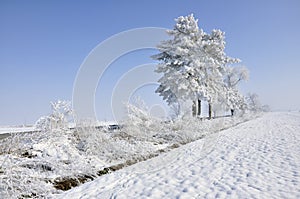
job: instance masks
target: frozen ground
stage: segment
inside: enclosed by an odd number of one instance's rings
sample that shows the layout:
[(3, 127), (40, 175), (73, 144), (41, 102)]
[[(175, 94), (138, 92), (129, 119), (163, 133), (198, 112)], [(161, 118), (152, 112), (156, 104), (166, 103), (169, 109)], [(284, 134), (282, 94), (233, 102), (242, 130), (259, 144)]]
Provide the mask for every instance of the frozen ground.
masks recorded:
[(245, 123), (205, 138), (180, 147), (157, 157), (131, 166), (107, 175), (102, 176), (97, 179), (70, 190), (60, 195), (52, 196), (56, 198), (300, 198), (300, 113), (268, 113), (262, 117)]
[[(30, 126), (19, 126), (15, 127), (11, 126), (0, 126), (0, 135), (2, 134), (19, 133), (30, 132), (38, 130), (34, 125)], [(103, 126), (116, 125), (116, 122), (112, 121), (106, 121), (108, 122), (103, 121), (99, 121), (94, 124), (96, 126)], [(75, 123), (70, 123), (69, 126), (69, 128), (73, 128), (75, 127)]]
[(36, 130), (35, 127), (31, 126), (33, 127), (29, 126), (31, 127), (0, 127), (0, 134), (14, 133), (27, 132), (35, 131)]

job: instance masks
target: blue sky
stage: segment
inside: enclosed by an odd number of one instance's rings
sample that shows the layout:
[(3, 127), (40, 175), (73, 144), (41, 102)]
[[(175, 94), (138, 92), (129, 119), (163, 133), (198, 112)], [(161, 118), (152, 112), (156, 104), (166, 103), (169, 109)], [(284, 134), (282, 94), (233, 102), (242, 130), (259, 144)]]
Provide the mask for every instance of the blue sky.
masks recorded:
[[(72, 100), (73, 85), (78, 69), (89, 52), (101, 42), (113, 35), (132, 28), (155, 27), (173, 28), (174, 18), (192, 13), (199, 19), (199, 27), (208, 33), (213, 29), (220, 29), (226, 32), (226, 51), (228, 55), (240, 58), (250, 71), (250, 80), (241, 86), (242, 93), (253, 92), (258, 93), (263, 103), (268, 104), (274, 109), (287, 110), (300, 109), (300, 58), (300, 0), (253, 0), (249, 1), (231, 0), (222, 1), (196, 0), (178, 1), (180, 0), (124, 1), (30, 1), (0, 0), (0, 125), (24, 124), (33, 123), (41, 116), (50, 113), (49, 102), (59, 99)], [(139, 64), (154, 62), (149, 58), (156, 50), (145, 50), (136, 54), (132, 53), (119, 59), (111, 69), (110, 74), (117, 74), (115, 78), (104, 77), (103, 84), (99, 88), (105, 85), (102, 91), (108, 93), (123, 72)], [(107, 105), (107, 99), (97, 99), (98, 91), (96, 97), (96, 106), (99, 119), (111, 120), (111, 114)], [(156, 98), (154, 93), (150, 98)]]

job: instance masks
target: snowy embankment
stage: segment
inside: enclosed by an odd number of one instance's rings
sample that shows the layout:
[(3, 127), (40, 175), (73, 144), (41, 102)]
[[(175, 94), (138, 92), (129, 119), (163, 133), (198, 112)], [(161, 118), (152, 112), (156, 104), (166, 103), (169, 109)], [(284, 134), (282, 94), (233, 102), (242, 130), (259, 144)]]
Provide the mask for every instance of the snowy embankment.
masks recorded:
[(211, 120), (190, 117), (168, 122), (163, 121), (153, 118), (138, 109), (127, 122), (120, 129), (116, 128), (97, 128), (91, 122), (78, 123), (74, 129), (67, 128), (65, 123), (58, 125), (50, 126), (44, 121), (43, 126), (39, 125), (42, 130), (28, 133), (17, 133), (4, 139), (0, 139), (0, 198), (19, 198), (28, 197), (45, 198), (52, 194), (58, 194), (104, 175), (170, 151), (181, 146), (219, 131), (236, 125), (254, 118), (256, 114), (249, 113), (242, 116), (218, 118)]
[(54, 198), (158, 198), (256, 198), (300, 198), (300, 113), (268, 113), (262, 117), (242, 124), (180, 147), (162, 155), (109, 174), (70, 190), (60, 195), (55, 195)]

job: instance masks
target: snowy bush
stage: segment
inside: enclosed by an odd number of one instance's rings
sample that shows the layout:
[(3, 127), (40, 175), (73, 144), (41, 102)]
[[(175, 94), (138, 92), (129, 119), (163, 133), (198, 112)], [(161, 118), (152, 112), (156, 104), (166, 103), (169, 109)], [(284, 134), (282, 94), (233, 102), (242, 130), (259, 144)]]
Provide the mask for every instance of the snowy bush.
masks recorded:
[(101, 129), (97, 129), (94, 121), (84, 120), (83, 120), (78, 124), (76, 126), (75, 131), (74, 133), (77, 139), (77, 148), (82, 151), (83, 151), (88, 154), (93, 155), (100, 155), (100, 154), (103, 149), (109, 142), (110, 137), (107, 133), (108, 129), (104, 127)]
[(129, 135), (133, 137), (137, 140), (141, 140), (158, 143), (173, 144), (185, 144), (203, 137), (209, 132), (221, 129), (223, 123), (223, 119), (216, 120), (210, 121), (200, 119), (202, 118), (193, 117), (189, 114), (184, 112), (177, 118), (169, 121), (165, 121), (151, 116), (148, 111), (142, 100), (139, 100), (139, 102), (137, 105), (129, 104), (127, 105), (128, 109), (128, 119), (124, 125), (124, 132)]
[[(50, 132), (47, 134), (38, 132), (22, 135), (18, 135), (18, 141), (13, 136), (1, 141), (1, 151), (4, 151), (0, 157), (1, 169), (2, 173), (0, 175), (0, 195), (6, 196), (4, 198), (45, 197), (52, 193), (58, 193), (61, 192), (54, 187), (55, 181), (58, 178), (62, 179), (70, 176), (74, 177), (80, 174), (91, 175), (91, 176), (95, 175), (97, 171), (103, 167), (104, 163), (96, 156), (90, 155), (77, 149), (77, 139), (73, 132), (69, 130), (55, 130), (55, 134)], [(12, 140), (18, 147), (11, 145)], [(3, 146), (14, 146), (10, 148), (3, 148)]]
[(52, 113), (48, 116), (41, 117), (36, 123), (36, 129), (40, 130), (44, 132), (47, 131), (51, 131), (57, 129), (67, 129), (69, 123), (74, 121), (74, 116), (73, 111), (71, 107), (71, 102), (58, 100), (57, 102), (51, 102)]
[(159, 132), (163, 127), (163, 120), (155, 117), (151, 116), (150, 112), (148, 108), (143, 101), (139, 98), (138, 98), (131, 104), (129, 103), (127, 104), (128, 116), (127, 120), (125, 121), (124, 130), (128, 135), (136, 137), (138, 139), (144, 139), (149, 138), (155, 133)]
[(0, 181), (0, 195), (6, 198), (10, 198), (45, 197), (52, 193), (60, 193), (54, 186), (54, 182), (57, 177), (74, 176), (81, 173), (90, 174), (94, 174), (99, 168), (103, 167), (103, 163), (96, 157), (87, 155), (78, 150), (77, 145), (78, 141), (73, 131), (68, 128), (69, 121), (73, 121), (73, 114), (71, 108), (70, 103), (65, 101), (59, 101), (51, 104), (52, 112), (49, 116), (43, 117), (36, 122), (36, 132), (14, 134), (6, 139), (0, 140), (0, 163), (1, 168)]

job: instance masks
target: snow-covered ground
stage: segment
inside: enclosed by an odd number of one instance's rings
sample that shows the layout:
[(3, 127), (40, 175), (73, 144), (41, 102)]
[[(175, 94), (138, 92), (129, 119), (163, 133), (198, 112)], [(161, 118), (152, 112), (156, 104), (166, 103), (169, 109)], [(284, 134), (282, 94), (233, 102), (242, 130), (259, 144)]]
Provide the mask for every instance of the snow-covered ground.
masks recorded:
[[(33, 131), (40, 130), (33, 125), (31, 126), (16, 126), (18, 127), (10, 126), (0, 126), (0, 134), (20, 133), (32, 132)], [(116, 125), (117, 123), (113, 121), (98, 121), (92, 125), (97, 126), (105, 126)], [(68, 127), (71, 128), (75, 128), (76, 126), (76, 124), (74, 123), (69, 123)]]
[(162, 155), (109, 174), (100, 177), (93, 181), (72, 189), (60, 195), (52, 196), (56, 198), (300, 198), (300, 113), (268, 113), (262, 117), (242, 124), (180, 147)]
[(34, 126), (17, 127), (3, 127), (5, 126), (1, 127), (0, 125), (0, 134), (14, 133), (27, 132), (31, 132), (36, 130)]

